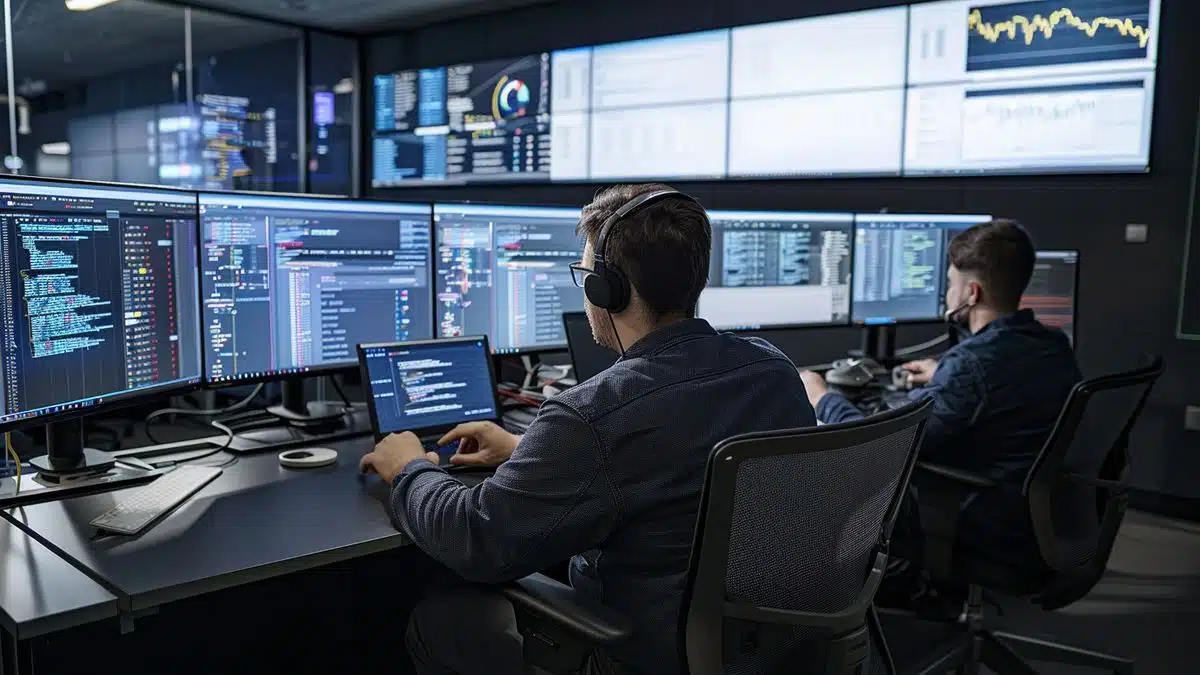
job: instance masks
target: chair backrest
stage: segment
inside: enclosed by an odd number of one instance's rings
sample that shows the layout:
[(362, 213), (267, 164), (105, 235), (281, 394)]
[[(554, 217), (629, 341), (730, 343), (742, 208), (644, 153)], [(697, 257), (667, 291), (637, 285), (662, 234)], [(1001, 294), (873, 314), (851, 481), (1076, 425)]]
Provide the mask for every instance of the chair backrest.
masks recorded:
[(914, 463), (931, 405), (926, 399), (877, 416), (850, 423), (736, 436), (717, 445), (709, 459), (680, 620), (681, 647), (690, 675), (766, 675), (779, 672), (863, 673), (870, 644), (866, 629), (866, 614), (886, 567), (888, 543)]
[(1128, 446), (1131, 432), (1156, 381), (1163, 371), (1162, 358), (1153, 356), (1147, 364), (1134, 370), (1081, 382), (1072, 390), (1055, 426), (1025, 481), (1024, 492), (1028, 496), (1033, 527), (1043, 559), (1056, 574), (1074, 578), (1076, 583), (1095, 583), (1102, 572), (1125, 509), (1113, 507), (1124, 503), (1130, 459)]

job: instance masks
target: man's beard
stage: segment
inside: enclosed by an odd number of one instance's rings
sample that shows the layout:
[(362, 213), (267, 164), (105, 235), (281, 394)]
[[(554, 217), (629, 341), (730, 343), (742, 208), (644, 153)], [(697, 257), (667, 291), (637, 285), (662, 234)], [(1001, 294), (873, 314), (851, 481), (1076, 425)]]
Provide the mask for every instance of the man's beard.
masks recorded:
[(593, 337), (596, 343), (617, 352), (621, 351), (612, 319), (607, 311), (590, 305), (586, 312), (589, 319)]

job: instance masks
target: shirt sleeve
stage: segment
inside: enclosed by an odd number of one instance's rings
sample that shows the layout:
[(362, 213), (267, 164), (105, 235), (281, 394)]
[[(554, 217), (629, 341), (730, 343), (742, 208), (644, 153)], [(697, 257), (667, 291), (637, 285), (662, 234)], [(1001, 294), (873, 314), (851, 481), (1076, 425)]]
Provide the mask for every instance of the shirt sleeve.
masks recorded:
[(568, 406), (548, 400), (519, 443), (512, 457), (498, 468), (494, 476), (474, 487), (466, 487), (438, 467), (423, 461), (414, 462), (395, 479), (391, 497), (392, 518), (420, 549), (471, 582), (494, 583), (513, 580), (546, 568), (599, 545), (613, 529), (619, 513), (607, 460), (593, 428)]
[(816, 418), (825, 424), (837, 424), (864, 418), (863, 414), (841, 394), (829, 392), (819, 399), (816, 409)]
[(959, 447), (967, 431), (977, 418), (986, 401), (986, 394), (978, 364), (969, 354), (950, 351), (942, 357), (930, 383), (912, 393), (913, 398), (932, 398), (933, 406), (926, 427), (919, 456), (921, 460), (953, 465), (955, 452), (963, 449)]

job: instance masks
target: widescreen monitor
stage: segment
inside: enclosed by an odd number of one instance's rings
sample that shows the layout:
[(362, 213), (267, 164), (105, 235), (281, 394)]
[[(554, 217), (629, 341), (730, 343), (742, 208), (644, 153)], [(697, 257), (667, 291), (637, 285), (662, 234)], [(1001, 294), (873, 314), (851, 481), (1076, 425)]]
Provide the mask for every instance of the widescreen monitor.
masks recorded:
[(1061, 5), (1043, 2), (982, 0), (950, 0), (912, 5), (910, 9), (904, 163), (904, 175), (1056, 172), (1138, 172), (1148, 170), (1157, 52), (1160, 0), (1088, 0)]
[(1045, 325), (1062, 330), (1074, 345), (1077, 307), (1078, 268), (1079, 252), (1071, 250), (1052, 251), (1048, 250), (1038, 250), (1031, 280), (1022, 298), (1021, 308), (1033, 310), (1038, 320)]
[(853, 235), (853, 215), (849, 213), (825, 213), (710, 210), (713, 240), (708, 285), (699, 298), (698, 315), (719, 329), (749, 329), (847, 323), (850, 317), (851, 243)]
[(248, 382), (355, 367), (357, 343), (432, 338), (430, 205), (289, 196), (263, 196), (228, 193), (201, 193), (200, 198), (201, 228), (202, 310), (208, 383)]
[(561, 318), (564, 312), (583, 310), (583, 291), (574, 284), (569, 266), (582, 258), (582, 239), (576, 232), (582, 209), (561, 207), (436, 203), (434, 207), (436, 282), (435, 316), (439, 338), (488, 334), (493, 352), (503, 354), (563, 349), (567, 345)]
[(374, 81), (373, 186), (390, 187), (415, 184), (460, 184), (478, 182), (549, 180), (550, 151), (550, 54), (544, 53), (516, 58), (376, 75)]
[(978, 215), (892, 214), (860, 214), (855, 216), (852, 286), (852, 321), (861, 324), (884, 324), (941, 320), (944, 315), (944, 295), (947, 271), (947, 251), (949, 242), (957, 233), (974, 225), (992, 220), (990, 216)]
[(196, 194), (172, 190), (96, 184), (0, 179), (0, 379), (0, 428), (95, 412), (100, 407), (195, 387), (201, 382), (201, 331), (198, 314)]

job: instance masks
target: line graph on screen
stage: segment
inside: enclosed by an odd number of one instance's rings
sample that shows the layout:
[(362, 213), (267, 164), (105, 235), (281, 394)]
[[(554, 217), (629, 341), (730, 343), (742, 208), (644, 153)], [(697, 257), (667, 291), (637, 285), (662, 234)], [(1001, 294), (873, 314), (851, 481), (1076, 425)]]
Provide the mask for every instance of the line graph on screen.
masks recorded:
[(969, 8), (967, 15), (968, 40), (967, 71), (1063, 65), (1130, 59), (1145, 59), (1154, 36), (1150, 21), (1150, 0), (1093, 0), (1071, 4), (1040, 1)]

